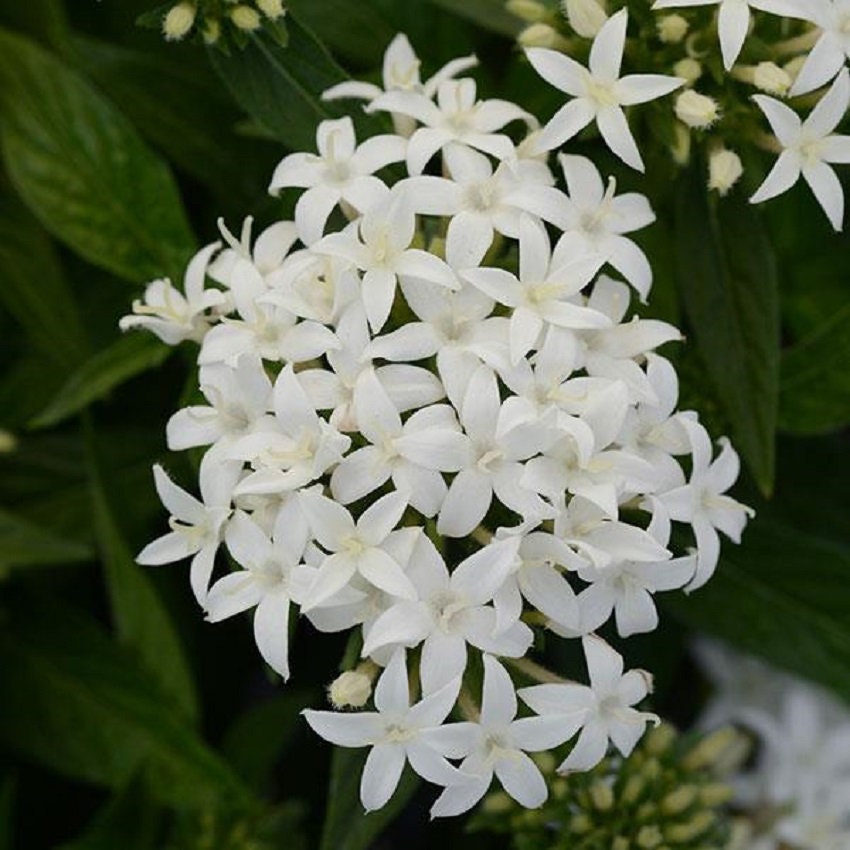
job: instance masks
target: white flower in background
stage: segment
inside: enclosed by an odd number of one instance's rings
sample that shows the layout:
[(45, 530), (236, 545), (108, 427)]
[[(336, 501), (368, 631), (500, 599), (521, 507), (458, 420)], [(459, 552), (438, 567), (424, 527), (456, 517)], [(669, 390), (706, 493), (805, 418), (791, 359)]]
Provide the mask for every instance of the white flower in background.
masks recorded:
[(644, 170), (643, 162), (623, 111), (623, 107), (643, 103), (666, 95), (683, 85), (681, 78), (652, 74), (619, 76), (625, 44), (628, 14), (625, 8), (608, 19), (594, 39), (590, 54), (589, 70), (567, 56), (547, 48), (529, 48), (526, 54), (533, 67), (544, 80), (573, 98), (552, 117), (535, 141), (539, 150), (551, 150), (559, 147), (595, 120), (607, 146), (628, 165), (640, 171)]
[(205, 602), (208, 622), (217, 622), (255, 607), (253, 622), (254, 637), (262, 657), (286, 681), (289, 677), (288, 643), (289, 639), (289, 615), (291, 602), (300, 603), (309, 585), (314, 579), (313, 572), (302, 563), (302, 556), (309, 537), (309, 529), (297, 502), (291, 501), (279, 512), (271, 538), (244, 512), (237, 511), (227, 525), (224, 537), (228, 550), (233, 558), (243, 569), (232, 572), (215, 582), (210, 589)]
[(623, 673), (623, 658), (603, 640), (593, 635), (582, 639), (590, 680), (590, 686), (574, 684), (547, 684), (523, 688), (518, 692), (521, 699), (539, 715), (557, 717), (563, 721), (564, 728), (581, 731), (572, 750), (559, 767), (559, 772), (583, 771), (590, 770), (604, 758), (610, 740), (623, 756), (628, 756), (642, 735), (648, 722), (659, 722), (655, 715), (632, 708), (651, 692), (651, 678), (644, 670), (633, 670)]
[(565, 0), (562, 4), (563, 10), (570, 25), (577, 34), (585, 38), (592, 38), (596, 36), (608, 18), (603, 4), (596, 0)]
[(209, 452), (202, 461), (199, 473), (200, 501), (175, 484), (158, 464), (153, 469), (155, 484), (161, 502), (171, 515), (169, 521), (171, 531), (147, 545), (136, 557), (138, 564), (155, 565), (170, 563), (191, 557), (190, 582), (195, 597), (200, 604), (204, 605), (217, 551), (221, 541), (224, 526), (231, 514), (231, 499), (234, 488), (241, 474), (241, 464), (223, 461)]
[(485, 653), (484, 658), (484, 679), (480, 716), (477, 721), (452, 724), (426, 732), (425, 740), (452, 758), (463, 757), (459, 770), (465, 781), (449, 784), (431, 808), (432, 817), (453, 816), (469, 810), (485, 795), (495, 775), (507, 793), (523, 806), (535, 809), (547, 799), (548, 792), (544, 778), (537, 766), (527, 753), (548, 750), (570, 738), (578, 728), (566, 723), (562, 717), (527, 717), (516, 719), (517, 707), (516, 693), (509, 675), (497, 660)]
[(323, 235), (326, 222), (333, 209), (343, 201), (362, 214), (383, 199), (387, 191), (385, 184), (373, 174), (389, 164), (402, 161), (406, 153), (406, 142), (398, 136), (390, 135), (375, 136), (357, 145), (352, 120), (348, 117), (320, 123), (317, 132), (317, 154), (293, 153), (284, 158), (276, 168), (269, 189), (275, 195), (287, 187), (307, 188), (296, 204), (295, 221), (299, 237), (304, 244), (311, 245)]
[(802, 3), (791, 0), (656, 0), (652, 7), (653, 10), (718, 5), (718, 30), (724, 66), (727, 71), (731, 69), (739, 55), (750, 28), (751, 18), (751, 8), (757, 10), (788, 17), (804, 17), (799, 6), (808, 4), (810, 0), (802, 0)]
[(740, 466), (738, 455), (725, 437), (720, 439), (721, 454), (712, 461), (712, 446), (708, 435), (703, 426), (693, 419), (683, 417), (681, 421), (687, 431), (691, 445), (693, 463), (690, 480), (687, 484), (659, 495), (658, 498), (674, 520), (691, 523), (698, 549), (696, 573), (688, 589), (693, 590), (702, 586), (712, 575), (719, 559), (720, 542), (717, 531), (721, 531), (734, 541), (738, 543), (748, 517), (754, 516), (753, 510), (724, 494), (738, 478)]
[(794, 12), (789, 14), (811, 22), (817, 26), (820, 32), (819, 38), (808, 54), (790, 90), (792, 96), (808, 93), (831, 81), (844, 67), (850, 53), (850, 33), (847, 26), (850, 21), (850, 3), (846, 0), (794, 0)]
[(133, 313), (121, 318), (119, 326), (122, 332), (133, 328), (143, 328), (152, 332), (167, 345), (175, 345), (185, 340), (201, 341), (210, 326), (208, 311), (224, 305), (227, 297), (219, 288), (204, 289), (204, 282), (210, 260), (221, 244), (217, 242), (207, 246), (197, 253), (190, 262), (184, 276), (184, 293), (177, 291), (168, 279), (155, 280), (147, 285), (143, 300), (133, 301)]
[[(399, 33), (391, 42), (384, 54), (382, 73), (383, 89), (375, 84), (353, 81), (348, 81), (338, 84), (323, 92), (322, 100), (354, 98), (372, 102), (386, 92), (395, 91), (410, 91), (420, 93), (429, 98), (433, 97), (441, 83), (477, 65), (476, 56), (469, 56), (450, 61), (435, 74), (423, 83), (420, 76), (421, 63), (414, 51), (406, 35)], [(406, 115), (394, 114), (393, 119), (396, 132), (403, 136), (409, 136), (415, 127), (415, 122)]]
[(437, 691), (426, 693), (421, 700), (411, 706), (405, 652), (398, 650), (382, 674), (375, 690), (375, 712), (346, 713), (304, 710), (305, 719), (319, 736), (342, 747), (371, 747), (361, 778), (360, 793), (362, 804), (367, 811), (383, 808), (398, 786), (405, 763), (409, 762), (415, 772), (430, 782), (445, 785), (464, 779), (428, 741), (427, 732), (442, 725), (454, 705), (460, 685), (460, 678), (455, 678)]
[(844, 206), (843, 188), (830, 164), (850, 162), (850, 136), (832, 133), (845, 115), (850, 104), (850, 74), (845, 68), (806, 119), (802, 120), (786, 105), (765, 95), (754, 95), (753, 98), (767, 118), (776, 137), (783, 150), (764, 182), (749, 200), (755, 204), (783, 193), (793, 186), (801, 176), (805, 179), (836, 231), (843, 228)]

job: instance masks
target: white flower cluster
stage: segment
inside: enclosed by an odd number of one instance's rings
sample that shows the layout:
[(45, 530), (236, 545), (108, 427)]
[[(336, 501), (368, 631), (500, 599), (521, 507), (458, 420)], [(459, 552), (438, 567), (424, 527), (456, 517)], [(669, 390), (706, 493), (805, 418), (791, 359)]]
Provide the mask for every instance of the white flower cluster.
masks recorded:
[[(653, 630), (658, 622), (653, 593), (704, 584), (718, 561), (718, 530), (738, 541), (749, 510), (724, 494), (738, 476), (738, 457), (724, 438), (718, 457), (695, 412), (677, 412), (677, 373), (654, 349), (681, 336), (666, 322), (627, 317), (630, 286), (601, 272), (610, 265), (645, 299), (653, 279), (647, 259), (628, 235), (654, 220), (646, 197), (616, 192), (584, 157), (562, 156), (566, 194), (534, 147), (536, 121), (512, 102), (477, 99), (474, 81), (454, 78), (474, 60), (459, 60), (422, 85), (411, 45), (399, 35), (386, 53), (383, 88), (350, 84), (328, 95), (365, 97), (370, 111), (388, 111), (401, 131), (357, 142), (351, 119), (324, 121), (317, 130), (317, 154), (289, 154), (274, 172), (270, 190), (302, 189), (293, 220), (272, 224), (251, 244), (250, 220), (238, 240), (221, 226), (228, 247), (207, 246), (190, 262), (183, 294), (164, 281), (154, 282), (121, 327), (146, 327), (166, 342), (199, 341), (200, 389), (207, 401), (178, 411), (167, 424), (168, 445), (173, 451), (208, 445), (200, 466), (200, 501), (174, 484), (159, 465), (154, 470), (158, 493), (171, 515), (171, 531), (142, 550), (138, 562), (158, 565), (191, 557), (191, 585), (210, 622), (254, 609), (254, 633), (261, 656), (285, 679), (289, 677), (288, 626), (292, 605), (320, 632), (357, 631), (366, 661), (330, 688), (338, 706), (363, 707), (379, 670), (372, 712), (305, 712), (316, 732), (340, 746), (372, 747), (362, 779), (362, 800), (368, 810), (388, 802), (406, 761), (424, 778), (445, 788), (432, 813), (445, 816), (467, 810), (483, 796), (495, 775), (509, 794), (528, 807), (542, 804), (547, 788), (529, 753), (578, 739), (561, 768), (586, 771), (602, 759), (610, 742), (627, 755), (653, 717), (634, 708), (651, 689), (647, 673), (624, 670), (621, 655), (593, 633), (613, 616), (620, 636)], [(554, 679), (518, 691), (531, 714), (517, 718), (517, 690), (499, 658), (526, 665), (534, 634), (526, 619), (584, 643), (590, 686)], [(692, 526), (697, 550), (675, 558), (670, 546), (671, 520)], [(222, 541), (237, 568), (213, 582), (215, 555)], [(513, 122), (531, 132), (518, 146), (503, 129)], [(472, 685), (483, 658), (483, 691)], [(445, 723), (456, 705), (466, 719)]]
[(705, 642), (698, 646), (700, 660), (719, 689), (707, 708), (702, 724), (709, 727), (727, 723), (738, 724), (756, 735), (757, 751), (754, 763), (734, 779), (736, 807), (753, 815), (754, 825), (742, 825), (735, 848), (743, 850), (846, 850), (850, 845), (850, 711), (825, 692), (805, 682), (771, 668), (757, 660), (741, 656), (718, 644)]

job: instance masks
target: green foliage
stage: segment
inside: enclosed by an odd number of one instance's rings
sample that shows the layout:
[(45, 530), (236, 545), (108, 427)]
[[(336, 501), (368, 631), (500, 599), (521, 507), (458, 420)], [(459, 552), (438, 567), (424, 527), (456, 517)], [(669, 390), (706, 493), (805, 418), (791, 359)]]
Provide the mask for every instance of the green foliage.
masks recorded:
[(359, 783), (366, 757), (365, 751), (336, 747), (331, 762), (331, 773), (320, 850), (367, 850), (382, 831), (401, 811), (409, 801), (420, 784), (418, 777), (406, 766), (398, 788), (389, 803), (383, 809), (365, 814), (360, 800)]
[(166, 165), (152, 153), (129, 122), (72, 69), (31, 42), (12, 33), (0, 32), (0, 104), (3, 156), (13, 183), (46, 228), (86, 259), (134, 283), (165, 274), (177, 275), (194, 244), (178, 193)]
[(67, 540), (33, 523), (0, 509), (0, 576), (13, 567), (26, 567), (56, 564), (66, 564), (88, 559), (91, 555), (91, 549), (87, 545), (71, 540)]
[(509, 833), (514, 850), (624, 850), (659, 847), (721, 850), (727, 846), (728, 834), (725, 807), (732, 790), (724, 785), (715, 765), (732, 739), (730, 729), (696, 741), (678, 735), (672, 727), (661, 726), (648, 733), (629, 758), (609, 756), (590, 772), (558, 776), (555, 772), (556, 758), (547, 753), (537, 758), (550, 788), (550, 798), (537, 810), (524, 810), (503, 792), (490, 793), (472, 824), (473, 829)]
[(718, 202), (707, 197), (701, 170), (692, 168), (678, 199), (676, 223), (677, 281), (694, 340), (732, 427), (732, 437), (763, 493), (768, 494), (773, 490), (775, 463), (775, 438), (779, 385), (779, 354), (780, 332), (777, 275), (772, 246), (755, 211), (737, 194)]

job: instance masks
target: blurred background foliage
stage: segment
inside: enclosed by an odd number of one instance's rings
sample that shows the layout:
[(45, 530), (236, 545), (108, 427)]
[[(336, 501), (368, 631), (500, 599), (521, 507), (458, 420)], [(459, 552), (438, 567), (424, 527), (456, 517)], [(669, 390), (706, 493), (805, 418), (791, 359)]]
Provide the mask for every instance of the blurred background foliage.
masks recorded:
[[(283, 689), (258, 659), (246, 620), (206, 627), (193, 601), (182, 568), (140, 569), (132, 557), (163, 523), (149, 468), (159, 459), (186, 481), (186, 458), (167, 455), (163, 423), (191, 390), (193, 350), (170, 350), (148, 335), (119, 336), (116, 323), (147, 280), (166, 275), (181, 281), (183, 264), (197, 247), (216, 238), (219, 215), (235, 230), (249, 213), (265, 224), (291, 213), (292, 198), (272, 199), (264, 191), (274, 165), (288, 149), (313, 149), (315, 123), (340, 111), (318, 99), (319, 91), (349, 75), (376, 79), (384, 47), (398, 30), (408, 34), (429, 72), (454, 56), (478, 53), (481, 93), (516, 100), (545, 119), (560, 105), (560, 93), (534, 79), (513, 45), (519, 23), (495, 0), (290, 0), (287, 46), (261, 33), (230, 53), (164, 42), (159, 33), (134, 26), (145, 0), (0, 3), (0, 499), (0, 848), (95, 850), (321, 848), (325, 850), (434, 846), (499, 847), (493, 836), (463, 836), (463, 822), (426, 826), (428, 801), (409, 780), (382, 813), (363, 816), (356, 796), (360, 752), (337, 752), (307, 733), (297, 713), (306, 705), (319, 706), (345, 647), (300, 625), (295, 640), (293, 682)], [(578, 143), (626, 187), (649, 195), (659, 220), (641, 236), (657, 274), (649, 312), (684, 327), (689, 341), (672, 353), (682, 376), (683, 407), (697, 408), (715, 433), (730, 433), (748, 470), (737, 494), (759, 511), (740, 548), (728, 547), (714, 581), (693, 596), (672, 596), (663, 628), (624, 647), (629, 662), (656, 671), (658, 711), (685, 724), (703, 697), (686, 652), (692, 630), (704, 630), (826, 685), (850, 701), (850, 533), (845, 496), (848, 467), (845, 430), (850, 418), (850, 243), (833, 232), (801, 185), (761, 210), (747, 205), (747, 182), (724, 199), (707, 196), (702, 162), (676, 170), (662, 144), (664, 127), (640, 127), (648, 163), (647, 178), (625, 173), (588, 138)], [(650, 3), (637, 0), (629, 8), (648, 15)], [(565, 652), (555, 663), (575, 664)]]

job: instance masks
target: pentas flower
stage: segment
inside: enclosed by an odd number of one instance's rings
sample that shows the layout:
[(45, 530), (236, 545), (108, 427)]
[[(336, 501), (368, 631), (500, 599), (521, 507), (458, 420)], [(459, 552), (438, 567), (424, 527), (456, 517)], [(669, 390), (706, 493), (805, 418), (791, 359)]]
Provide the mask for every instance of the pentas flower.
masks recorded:
[(791, 0), (656, 0), (652, 7), (653, 10), (718, 5), (718, 31), (724, 66), (727, 71), (731, 69), (738, 58), (751, 25), (751, 9), (767, 12), (788, 17), (804, 17), (799, 4)]
[(544, 80), (573, 98), (553, 116), (536, 139), (537, 150), (546, 151), (559, 148), (594, 120), (607, 146), (628, 165), (640, 171), (644, 171), (644, 165), (623, 111), (623, 107), (643, 103), (669, 94), (685, 82), (680, 78), (654, 74), (620, 75), (628, 21), (628, 11), (623, 9), (605, 22), (592, 43), (588, 69), (561, 53), (545, 48), (528, 48), (526, 54), (533, 67)]
[(850, 55), (850, 33), (847, 26), (850, 21), (850, 2), (846, 0), (793, 0), (793, 12), (785, 13), (809, 21), (817, 26), (820, 32), (819, 38), (809, 53), (790, 90), (792, 96), (808, 93), (829, 82), (841, 71)]
[[(432, 814), (460, 813), (477, 803), (494, 778), (521, 804), (537, 807), (547, 796), (541, 775), (528, 756), (578, 737), (564, 768), (590, 770), (612, 743), (625, 755), (653, 717), (635, 708), (650, 690), (645, 674), (624, 671), (620, 655), (591, 633), (613, 615), (622, 636), (656, 627), (655, 593), (705, 582), (718, 559), (718, 529), (737, 540), (748, 511), (725, 494), (738, 473), (737, 459), (726, 441), (717, 460), (694, 412), (679, 412), (675, 369), (656, 349), (682, 337), (669, 323), (630, 316), (631, 288), (646, 299), (653, 274), (630, 235), (654, 220), (648, 202), (639, 194), (617, 195), (588, 160), (569, 154), (561, 159), (568, 192), (559, 187), (533, 131), (515, 143), (513, 133), (536, 129), (537, 121), (514, 103), (479, 99), (473, 80), (453, 78), (473, 63), (459, 59), (423, 85), (411, 47), (402, 36), (387, 51), (383, 90), (344, 84), (328, 96), (360, 96), (393, 115), (400, 132), (356, 142), (350, 119), (321, 122), (314, 154), (292, 153), (281, 162), (271, 185), (300, 190), (294, 221), (276, 221), (253, 238), (250, 218), (237, 238), (220, 224), (225, 249), (211, 244), (191, 260), (181, 301), (162, 282), (151, 286), (148, 313), (125, 318), (121, 326), (143, 326), (169, 342), (198, 341), (198, 399), (170, 418), (166, 436), (172, 450), (203, 447), (199, 501), (155, 468), (156, 487), (171, 516), (171, 531), (140, 552), (141, 564), (191, 559), (190, 586), (212, 622), (249, 612), (260, 656), (283, 678), (298, 675), (298, 654), (290, 660), (289, 633), (302, 614), (319, 632), (350, 632), (367, 668), (380, 677), (370, 706), (370, 676), (347, 670), (359, 683), (353, 712), (309, 711), (304, 716), (317, 733), (340, 746), (371, 747), (361, 782), (361, 801), (371, 811), (389, 801), (405, 764), (443, 790)], [(565, 58), (538, 54), (547, 68), (582, 83), (577, 99), (541, 136), (551, 142), (566, 113), (594, 116), (614, 149), (637, 162), (621, 106), (673, 89), (678, 79), (618, 75), (627, 22), (625, 10), (606, 22), (593, 43), (589, 73)], [(560, 678), (527, 659), (541, 627), (566, 640), (583, 639), (592, 684), (550, 684)], [(516, 686), (501, 659), (514, 659), (523, 676), (548, 683), (519, 692), (536, 716), (517, 716)], [(672, 522), (693, 527), (696, 552), (677, 550)], [(216, 574), (216, 555), (223, 540), (236, 569)], [(599, 273), (607, 262), (627, 283)]]
[(764, 182), (749, 200), (755, 204), (783, 193), (793, 186), (802, 174), (836, 231), (843, 229), (844, 197), (842, 186), (830, 164), (850, 162), (850, 136), (832, 133), (843, 118), (850, 104), (850, 73), (844, 69), (805, 120), (801, 120), (796, 113), (783, 103), (764, 95), (756, 95), (752, 98), (766, 116), (777, 139), (783, 150)]

